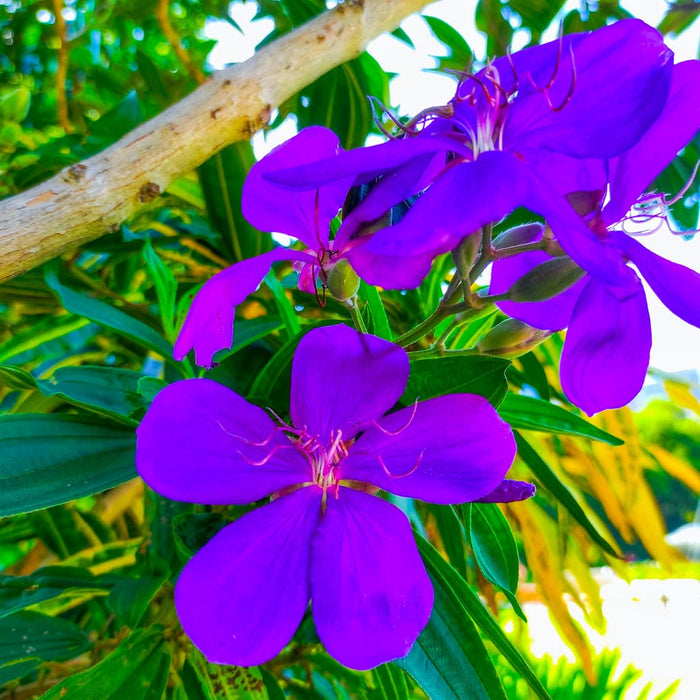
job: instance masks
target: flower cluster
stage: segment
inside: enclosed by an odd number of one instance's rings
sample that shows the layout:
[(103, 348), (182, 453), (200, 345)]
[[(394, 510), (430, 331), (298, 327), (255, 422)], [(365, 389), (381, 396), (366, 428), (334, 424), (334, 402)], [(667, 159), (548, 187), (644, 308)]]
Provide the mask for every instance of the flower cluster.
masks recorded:
[[(452, 251), (456, 269), (438, 311), (476, 309), (493, 302), (515, 323), (529, 324), (537, 341), (550, 331), (568, 328), (561, 362), (562, 388), (570, 400), (589, 414), (628, 403), (640, 389), (648, 366), (652, 333), (640, 274), (671, 311), (700, 328), (700, 275), (648, 251), (625, 227), (640, 207), (658, 206), (654, 216), (665, 217), (667, 200), (644, 191), (700, 128), (700, 61), (676, 64), (657, 31), (631, 18), (586, 34), (572, 35), (489, 62), (479, 73), (462, 75), (454, 98), (446, 105), (424, 111), (385, 143), (344, 152), (336, 135), (322, 127), (308, 127), (252, 167), (241, 196), (244, 214), (253, 227), (297, 238), (301, 247), (281, 247), (231, 266), (208, 281), (197, 294), (174, 347), (177, 360), (193, 349), (197, 364), (210, 369), (216, 352), (232, 345), (235, 307), (255, 291), (275, 261), (292, 262), (302, 291), (321, 295), (327, 290), (352, 306), (358, 277), (389, 290), (419, 287), (437, 256)], [(340, 326), (313, 329), (303, 337), (293, 360), (290, 421), (271, 415), (210, 379), (195, 379), (171, 384), (158, 395), (138, 430), (137, 466), (151, 487), (171, 498), (205, 504), (245, 504), (271, 496), (270, 502), (227, 526), (187, 564), (176, 586), (176, 605), (185, 631), (211, 661), (244, 665), (262, 663), (280, 651), (292, 637), (310, 602), (319, 637), (330, 654), (349, 667), (363, 670), (406, 654), (431, 615), (432, 589), (405, 517), (379, 490), (441, 504), (519, 500), (533, 494), (531, 485), (504, 480), (516, 452), (512, 433), (484, 398), (466, 394), (446, 395), (386, 413), (401, 399), (409, 373), (408, 355), (399, 345)], [(492, 227), (520, 206), (544, 220), (517, 227), (492, 240)], [(472, 281), (492, 264), (490, 289), (479, 297), (472, 289)], [(334, 236), (331, 224), (341, 209), (343, 214)]]

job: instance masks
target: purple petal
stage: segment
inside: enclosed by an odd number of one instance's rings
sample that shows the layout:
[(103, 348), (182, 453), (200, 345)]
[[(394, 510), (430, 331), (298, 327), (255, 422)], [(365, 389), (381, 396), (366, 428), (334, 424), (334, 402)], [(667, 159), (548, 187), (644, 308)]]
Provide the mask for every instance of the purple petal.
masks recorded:
[[(584, 280), (580, 280), (562, 293), (545, 301), (533, 302), (500, 302), (496, 305), (506, 314), (536, 328), (548, 330), (560, 330), (568, 326), (572, 311), (584, 284)], [(515, 282), (539, 265), (553, 258), (543, 251), (533, 251), (494, 261), (492, 267), (489, 294), (499, 294), (507, 292)], [(529, 235), (519, 243), (534, 242), (542, 238), (543, 227), (533, 227), (526, 230)]]
[(251, 224), (262, 231), (279, 232), (294, 236), (312, 248), (327, 247), (330, 221), (335, 216), (342, 205), (352, 180), (340, 180), (330, 184), (320, 183), (304, 191), (293, 191), (275, 184), (266, 176), (270, 173), (321, 160), (342, 153), (338, 137), (328, 128), (313, 126), (305, 129), (272, 151), (253, 166), (244, 184), (241, 203), (243, 214)]
[(508, 503), (521, 501), (533, 497), (536, 491), (535, 485), (528, 482), (504, 479), (502, 483), (493, 491), (485, 496), (478, 499), (474, 502), (483, 503)]
[(256, 290), (274, 262), (284, 260), (309, 260), (310, 255), (285, 248), (276, 248), (271, 251), (235, 264), (216, 274), (202, 286), (194, 298), (174, 346), (174, 359), (181, 360), (194, 348), (196, 364), (211, 369), (214, 354), (219, 350), (231, 347), (233, 340), (233, 325), (236, 306), (241, 303)]
[(689, 324), (700, 327), (700, 274), (679, 264), (670, 261), (648, 250), (635, 239), (620, 232), (612, 232), (616, 243), (634, 264), (655, 293), (667, 308)]
[(411, 256), (424, 255), (435, 256), (454, 248), (464, 236), (476, 232), (481, 226), (495, 222), (526, 201), (527, 185), (527, 173), (514, 157), (509, 154), (498, 152), (488, 152), (480, 155), (476, 162), (461, 162), (448, 169), (414, 204), (406, 215), (398, 224), (377, 232), (367, 244), (368, 251), (376, 254), (400, 257), (410, 251)]
[(137, 430), (136, 466), (139, 473), (149, 486), (162, 495), (175, 500), (205, 504), (247, 504), (286, 487), (311, 480), (311, 469), (307, 461), (262, 409), (249, 403), (230, 389), (208, 379), (189, 379), (169, 385), (159, 392)]
[(692, 138), (700, 127), (700, 100), (697, 95), (697, 88), (700, 83), (700, 62), (694, 60), (681, 63), (674, 67), (669, 97), (660, 116), (653, 125), (632, 148), (611, 163), (610, 200), (604, 211), (605, 222), (612, 223), (621, 220), (628, 212), (639, 196)]
[(304, 188), (354, 177), (354, 184), (368, 182), (415, 159), (424, 154), (455, 152), (467, 157), (471, 154), (470, 148), (451, 137), (440, 134), (424, 134), (420, 136), (409, 137), (372, 146), (359, 148), (344, 152), (332, 158), (326, 158), (317, 162), (268, 173), (267, 177), (270, 181), (293, 189)]
[(641, 390), (648, 366), (651, 343), (651, 327), (645, 295), (641, 283), (630, 269), (627, 280), (634, 290), (621, 299), (614, 290), (594, 279), (589, 280), (574, 310), (561, 357), (561, 374), (562, 388), (569, 399), (589, 415), (608, 409), (626, 406)]
[(313, 616), (319, 636), (330, 655), (345, 666), (358, 670), (366, 670), (406, 655), (428, 621), (433, 606), (433, 588), (418, 552), (409, 522), (396, 507), (375, 496), (341, 487), (336, 498), (329, 494), (326, 511), (313, 540), (310, 574)]
[(409, 373), (409, 362), (406, 352), (398, 346), (371, 335), (363, 335), (344, 325), (337, 325), (313, 329), (303, 337), (294, 356), (292, 370), (290, 412), (294, 426), (318, 437), (324, 443), (342, 433), (342, 440), (352, 439), (362, 427), (382, 415), (393, 406), (404, 391)]
[(299, 490), (247, 514), (221, 531), (192, 558), (182, 571), (175, 590), (175, 604), (183, 629), (211, 663), (251, 667), (268, 661), (278, 654), (291, 639), (305, 612), (310, 596), (308, 580), (311, 539), (319, 521), (322, 491), (313, 487)]
[(504, 132), (504, 148), (515, 151), (531, 148), (541, 148), (578, 157), (613, 157), (631, 148), (658, 116), (667, 98), (673, 65), (673, 54), (664, 44), (660, 33), (639, 20), (629, 19), (601, 28), (583, 38), (573, 49), (573, 64), (571, 53), (563, 52), (553, 85), (546, 92), (535, 92), (513, 102)]
[(349, 250), (346, 255), (356, 273), (369, 284), (379, 286), (385, 289), (412, 289), (418, 287), (429, 272), (432, 265), (432, 255), (407, 256), (392, 256), (378, 254), (368, 250), (367, 244), (370, 239), (362, 239), (360, 243)]
[(514, 459), (516, 447), (511, 428), (498, 415), (495, 409), (483, 397), (470, 394), (454, 394), (435, 398), (401, 410), (383, 418), (373, 427), (368, 428), (352, 447), (341, 467), (340, 478), (367, 482), (395, 494), (443, 504), (452, 504), (472, 501), (488, 494), (500, 484)]

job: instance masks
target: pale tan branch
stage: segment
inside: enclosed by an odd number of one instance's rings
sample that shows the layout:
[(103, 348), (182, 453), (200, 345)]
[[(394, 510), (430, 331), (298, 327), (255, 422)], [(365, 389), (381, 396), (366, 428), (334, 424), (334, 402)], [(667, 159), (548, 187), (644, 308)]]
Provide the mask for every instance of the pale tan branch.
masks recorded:
[(0, 203), (0, 283), (118, 227), (128, 216), (163, 192), (174, 179), (194, 169), (223, 147), (236, 141), (245, 140), (267, 123), (273, 109), (329, 70), (359, 55), (373, 38), (396, 27), (404, 18), (428, 4), (429, 0), (348, 0), (260, 50), (249, 61), (218, 72), (186, 98), (135, 130), (101, 153), (66, 169), (46, 182)]
[(169, 0), (157, 0), (156, 13), (156, 18), (160, 27), (168, 41), (170, 43), (178, 58), (193, 79), (201, 85), (205, 80), (205, 76), (203, 72), (191, 59), (188, 53), (182, 44), (178, 35), (170, 21), (169, 14)]

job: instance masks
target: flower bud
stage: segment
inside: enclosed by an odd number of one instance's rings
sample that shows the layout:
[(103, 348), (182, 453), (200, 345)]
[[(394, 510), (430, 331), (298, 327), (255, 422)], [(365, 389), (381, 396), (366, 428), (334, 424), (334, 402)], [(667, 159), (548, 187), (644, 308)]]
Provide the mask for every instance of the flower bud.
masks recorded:
[(494, 247), (499, 250), (511, 247), (535, 242), (541, 239), (545, 228), (543, 224), (536, 222), (513, 227), (498, 236), (494, 241)]
[(553, 331), (547, 331), (534, 328), (516, 319), (505, 320), (498, 324), (475, 346), (480, 353), (508, 358), (517, 357), (531, 350), (551, 335)]
[(333, 297), (339, 301), (345, 301), (352, 298), (356, 295), (359, 288), (360, 280), (347, 259), (341, 258), (334, 264), (328, 272), (326, 286)]
[(570, 287), (583, 277), (586, 273), (568, 257), (558, 257), (547, 261), (535, 267), (513, 284), (508, 293), (510, 301), (521, 302), (531, 302), (547, 300), (557, 295)]

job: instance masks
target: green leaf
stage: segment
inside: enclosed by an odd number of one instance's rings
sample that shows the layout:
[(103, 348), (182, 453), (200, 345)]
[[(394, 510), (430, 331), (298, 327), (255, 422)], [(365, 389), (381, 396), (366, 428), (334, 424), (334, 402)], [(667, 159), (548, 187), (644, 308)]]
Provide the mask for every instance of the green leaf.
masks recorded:
[(156, 290), (163, 329), (168, 339), (173, 339), (175, 334), (174, 323), (176, 304), (177, 282), (171, 270), (161, 259), (155, 251), (149, 238), (145, 240), (142, 253)]
[(574, 497), (553, 471), (525, 439), (518, 432), (514, 431), (520, 457), (528, 466), (539, 481), (588, 533), (591, 537), (605, 552), (614, 557), (618, 556), (613, 546), (598, 532)]
[(32, 350), (58, 338), (65, 336), (88, 325), (90, 320), (83, 318), (77, 318), (69, 316), (63, 316), (56, 318), (52, 317), (34, 325), (29, 329), (14, 336), (0, 346), (0, 362), (4, 362), (27, 351)]
[(167, 360), (172, 361), (172, 345), (165, 340), (156, 330), (122, 311), (102, 301), (83, 294), (61, 284), (53, 269), (47, 267), (45, 275), (47, 285), (56, 293), (63, 306), (70, 312), (86, 318), (129, 338), (135, 342), (159, 354)]
[(508, 5), (520, 16), (523, 26), (531, 30), (532, 41), (537, 42), (542, 33), (547, 29), (554, 19), (565, 3), (565, 0), (509, 0)]
[(551, 700), (549, 694), (527, 662), (501, 629), (500, 625), (492, 616), (466, 582), (440, 555), (434, 547), (423, 537), (417, 536), (417, 544), (423, 560), (435, 586), (447, 592), (454, 604), (459, 605), (461, 616), (471, 618), (509, 663), (520, 675), (537, 697), (543, 700)]
[(471, 393), (483, 396), (495, 406), (501, 402), (507, 391), (507, 383), (504, 370), (510, 365), (510, 361), (499, 358), (472, 356), (461, 356), (419, 360), (412, 361), (410, 375), (406, 389), (400, 400), (405, 404), (413, 403), (417, 399), (423, 400), (450, 393)]
[(118, 645), (114, 651), (97, 664), (86, 670), (64, 679), (42, 696), (42, 700), (63, 700), (63, 698), (93, 698), (103, 700), (161, 700), (170, 671), (170, 656), (164, 644), (162, 627), (156, 626), (146, 629), (137, 629)]
[(369, 316), (368, 331), (377, 336), (391, 341), (393, 337), (385, 309), (378, 291), (374, 286), (368, 284), (362, 279), (358, 293), (359, 299), (366, 303), (365, 312)]
[(384, 664), (373, 669), (372, 674), (373, 680), (379, 692), (375, 697), (379, 700), (408, 700), (409, 698), (407, 685), (403, 670), (392, 664)]
[(142, 576), (138, 578), (126, 578), (116, 584), (110, 593), (106, 603), (124, 622), (128, 626), (133, 629), (138, 625), (151, 602), (165, 580), (165, 576), (155, 578), (153, 577)]
[(624, 441), (600, 429), (583, 418), (549, 402), (544, 400), (518, 394), (508, 393), (499, 407), (498, 411), (502, 418), (514, 428), (534, 430), (585, 437), (613, 445), (623, 445)]
[(284, 327), (283, 323), (276, 318), (267, 315), (251, 319), (235, 319), (234, 326), (233, 344), (231, 348), (217, 352), (214, 359), (216, 363), (220, 363), (240, 350), (272, 333), (277, 331)]
[(449, 58), (437, 57), (442, 71), (446, 68), (454, 70), (461, 71), (468, 69), (471, 64), (473, 58), (473, 54), (469, 45), (461, 34), (445, 21), (438, 18), (423, 14), (423, 18), (436, 38), (449, 49), (450, 53)]
[(240, 142), (225, 147), (199, 167), (197, 171), (200, 179), (209, 217), (214, 229), (219, 233), (229, 254), (237, 261), (253, 257), (272, 249), (274, 242), (269, 234), (260, 232), (249, 224), (241, 212), (241, 196), (243, 184), (251, 167), (256, 162), (250, 142)]
[[(81, 654), (90, 649), (92, 645), (83, 631), (73, 622), (31, 611), (22, 611), (0, 618), (0, 683), (19, 677), (42, 661), (65, 661)], [(33, 661), (32, 666), (17, 662)]]
[(199, 651), (193, 648), (188, 656), (189, 660), (200, 679), (206, 696), (210, 700), (268, 700), (267, 690), (259, 669), (255, 667), (244, 667), (210, 664)]
[(444, 586), (444, 580), (437, 576), (426, 561), (427, 568), (433, 582), (435, 597), (433, 610), (429, 621), (407, 656), (392, 662), (409, 674), (429, 697), (444, 700), (506, 700), (505, 694), (492, 662), (472, 621), (465, 613), (449, 586)]
[(465, 535), (464, 528), (453, 507), (448, 505), (429, 504), (429, 508), (434, 517), (445, 551), (452, 566), (463, 576), (466, 572), (467, 566), (465, 552)]
[(287, 296), (284, 289), (272, 270), (265, 276), (265, 282), (272, 293), (279, 313), (283, 321), (289, 338), (293, 338), (300, 332), (301, 328), (294, 308)]
[(85, 593), (102, 592), (110, 589), (110, 584), (103, 583), (86, 569), (66, 566), (54, 566), (39, 569), (29, 576), (0, 576), (0, 618), (31, 606), (60, 596), (67, 592), (78, 594)]
[(509, 524), (498, 506), (494, 504), (480, 504), (475, 503), (462, 505), (465, 518), (469, 524), (470, 541), (477, 563), (486, 579), (502, 589), (518, 615), (525, 621), (526, 618), (515, 595), (518, 583), (519, 562), (516, 544)]
[(132, 431), (83, 416), (52, 414), (20, 414), (0, 416), (0, 516), (6, 516), (56, 505), (111, 488), (135, 476), (135, 435)]

